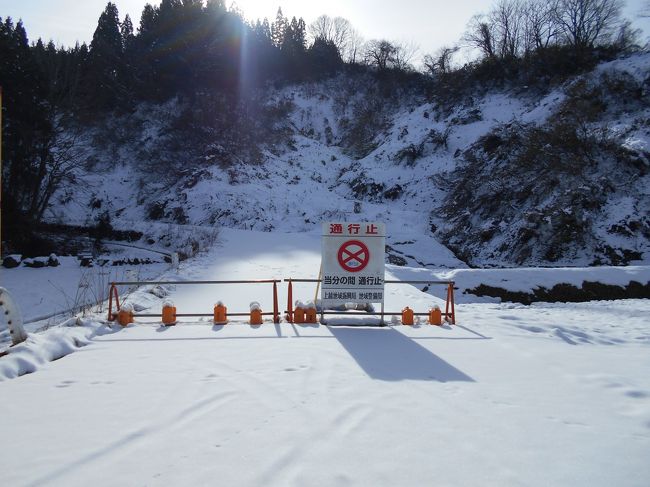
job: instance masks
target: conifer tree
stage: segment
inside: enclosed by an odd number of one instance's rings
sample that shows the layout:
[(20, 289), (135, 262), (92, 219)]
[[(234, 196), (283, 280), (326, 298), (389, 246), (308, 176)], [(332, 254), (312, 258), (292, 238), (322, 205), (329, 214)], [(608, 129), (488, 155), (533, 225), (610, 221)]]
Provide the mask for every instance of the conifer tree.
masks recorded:
[(275, 22), (271, 26), (271, 31), (273, 43), (276, 47), (282, 46), (285, 36), (288, 25), (287, 24), (287, 20), (284, 16), (281, 8), (278, 9)]
[(132, 46), (135, 38), (134, 33), (133, 25), (130, 16), (126, 14), (125, 18), (120, 27), (120, 31), (122, 40), (122, 44), (123, 52), (128, 51)]
[(120, 94), (124, 89), (120, 85), (123, 68), (123, 41), (120, 29), (119, 15), (116, 5), (109, 2), (100, 17), (90, 45), (90, 52), (88, 64), (87, 80), (89, 84), (88, 89), (89, 101), (98, 108), (103, 109), (115, 108)]

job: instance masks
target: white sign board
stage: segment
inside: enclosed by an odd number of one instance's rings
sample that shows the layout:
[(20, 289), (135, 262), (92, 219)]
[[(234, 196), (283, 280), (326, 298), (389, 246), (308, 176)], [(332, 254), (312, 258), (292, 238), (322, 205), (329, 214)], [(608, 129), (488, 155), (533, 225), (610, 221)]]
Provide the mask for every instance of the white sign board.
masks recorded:
[(322, 228), (322, 274), (321, 299), (324, 307), (339, 306), (346, 303), (383, 303), (384, 299), (385, 243), (385, 224), (375, 222), (350, 223), (332, 222), (324, 222)]

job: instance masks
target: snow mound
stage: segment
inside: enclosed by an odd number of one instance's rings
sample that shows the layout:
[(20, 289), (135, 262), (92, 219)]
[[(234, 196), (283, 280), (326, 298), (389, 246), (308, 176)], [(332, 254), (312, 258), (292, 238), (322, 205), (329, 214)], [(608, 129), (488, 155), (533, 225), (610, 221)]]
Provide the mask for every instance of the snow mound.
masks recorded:
[(110, 328), (95, 321), (74, 319), (74, 323), (80, 322), (80, 326), (58, 326), (37, 334), (29, 334), (26, 341), (16, 346), (9, 348), (0, 359), (0, 381), (17, 377), (35, 372), (48, 364), (64, 357), (91, 343), (95, 336), (113, 332)]

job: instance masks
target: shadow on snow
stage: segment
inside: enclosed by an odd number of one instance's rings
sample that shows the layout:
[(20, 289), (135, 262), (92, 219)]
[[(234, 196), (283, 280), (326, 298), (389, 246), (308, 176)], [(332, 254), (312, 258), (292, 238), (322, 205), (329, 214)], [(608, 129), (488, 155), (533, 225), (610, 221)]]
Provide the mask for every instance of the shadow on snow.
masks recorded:
[(386, 381), (417, 380), (447, 382), (455, 381), (474, 382), (473, 379), (400, 332), (390, 328), (347, 328), (331, 327), (330, 330), (333, 335), (371, 378)]

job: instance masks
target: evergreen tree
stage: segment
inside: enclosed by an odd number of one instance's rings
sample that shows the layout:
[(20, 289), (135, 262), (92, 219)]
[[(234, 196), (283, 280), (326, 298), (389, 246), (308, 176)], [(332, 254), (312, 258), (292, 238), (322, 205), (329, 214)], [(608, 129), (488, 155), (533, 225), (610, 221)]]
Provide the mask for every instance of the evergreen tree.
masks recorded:
[(271, 32), (273, 43), (276, 47), (280, 47), (283, 44), (287, 28), (287, 20), (284, 16), (281, 8), (278, 9), (275, 22), (271, 26)]
[(300, 78), (307, 74), (307, 67), (305, 61), (306, 47), (305, 49), (306, 42), (305, 23), (303, 19), (298, 20), (294, 16), (291, 21), (287, 26), (281, 47), (281, 51), (283, 62), (284, 71), (293, 79)]
[(270, 24), (267, 18), (264, 18), (264, 19), (261, 25), (261, 32), (268, 40), (272, 41), (272, 37), (271, 28)]
[[(10, 17), (3, 22), (0, 18), (0, 85), (3, 89), (3, 185), (3, 234), (19, 232), (22, 225), (36, 221), (35, 215), (30, 212), (34, 194), (39, 185), (43, 175), (39, 174), (37, 161), (48, 156), (47, 148), (42, 142), (48, 139), (52, 132), (52, 128), (48, 115), (48, 106), (46, 102), (44, 81), (36, 63), (34, 52), (30, 49), (26, 33), (21, 20), (15, 26)], [(45, 53), (45, 47), (41, 41), (40, 48)]]
[(208, 0), (206, 4), (206, 13), (214, 15), (220, 15), (226, 12), (226, 8), (224, 0)]
[(140, 24), (138, 33), (140, 37), (151, 35), (154, 31), (157, 18), (157, 9), (150, 4), (146, 4), (143, 9), (141, 16)]
[(132, 46), (135, 38), (134, 33), (133, 25), (130, 16), (126, 14), (125, 18), (120, 27), (120, 30), (122, 42), (122, 48), (123, 52), (128, 51)]
[(112, 109), (116, 107), (120, 99), (120, 95), (124, 94), (124, 88), (121, 84), (123, 75), (123, 41), (120, 29), (119, 15), (116, 5), (109, 2), (100, 17), (90, 45), (90, 53), (88, 62), (87, 81), (88, 99), (92, 107), (103, 109)]
[(318, 78), (332, 74), (339, 70), (344, 64), (338, 47), (333, 40), (328, 40), (322, 37), (317, 37), (308, 50), (307, 55), (308, 55), (310, 71), (312, 75)]

